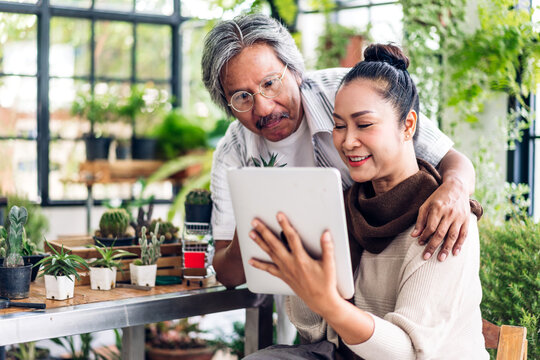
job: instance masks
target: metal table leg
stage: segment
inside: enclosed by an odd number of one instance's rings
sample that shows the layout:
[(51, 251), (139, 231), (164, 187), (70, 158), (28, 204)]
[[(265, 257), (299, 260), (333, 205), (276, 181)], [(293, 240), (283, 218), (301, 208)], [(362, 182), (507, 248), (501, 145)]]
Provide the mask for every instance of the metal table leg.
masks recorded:
[(273, 327), (272, 317), (273, 309), (273, 296), (267, 296), (267, 298), (261, 306), (256, 308), (246, 308), (245, 339), (245, 355), (248, 355), (260, 349), (262, 349), (272, 345)]
[(87, 192), (88, 194), (86, 202), (86, 216), (87, 234), (91, 234), (91, 213), (93, 205), (92, 185), (88, 184), (87, 187)]
[(132, 360), (144, 360), (145, 356), (145, 330), (144, 325), (123, 328), (122, 341), (122, 350), (121, 359)]

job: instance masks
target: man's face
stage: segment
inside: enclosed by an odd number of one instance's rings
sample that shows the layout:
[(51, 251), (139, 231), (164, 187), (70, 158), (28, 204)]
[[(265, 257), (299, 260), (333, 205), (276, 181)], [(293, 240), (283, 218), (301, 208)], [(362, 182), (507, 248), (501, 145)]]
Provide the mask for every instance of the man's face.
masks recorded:
[[(230, 105), (233, 94), (239, 91), (246, 91), (254, 95), (253, 107), (249, 111), (239, 112), (231, 107), (234, 116), (247, 128), (254, 133), (262, 136), (267, 140), (275, 142), (286, 138), (298, 129), (303, 115), (299, 86), (300, 80), (295, 78), (294, 76), (277, 57), (273, 49), (266, 44), (256, 44), (245, 49), (229, 61), (223, 69), (220, 77), (227, 101)], [(280, 93), (276, 97), (268, 98), (259, 93), (261, 81), (269, 75), (282, 75), (285, 68), (284, 75), (281, 80), (283, 85)]]

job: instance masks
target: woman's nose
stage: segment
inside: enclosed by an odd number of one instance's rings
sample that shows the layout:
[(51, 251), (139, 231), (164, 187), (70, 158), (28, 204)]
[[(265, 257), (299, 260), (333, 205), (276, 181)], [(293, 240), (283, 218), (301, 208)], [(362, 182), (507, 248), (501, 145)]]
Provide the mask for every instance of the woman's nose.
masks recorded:
[(346, 131), (345, 135), (344, 144), (343, 144), (346, 149), (353, 149), (361, 145), (361, 143), (356, 135), (354, 131)]
[(270, 99), (265, 97), (259, 93), (254, 96), (254, 106), (253, 104), (254, 109), (253, 110), (255, 115), (261, 117), (267, 116), (273, 112), (275, 105), (274, 99)]

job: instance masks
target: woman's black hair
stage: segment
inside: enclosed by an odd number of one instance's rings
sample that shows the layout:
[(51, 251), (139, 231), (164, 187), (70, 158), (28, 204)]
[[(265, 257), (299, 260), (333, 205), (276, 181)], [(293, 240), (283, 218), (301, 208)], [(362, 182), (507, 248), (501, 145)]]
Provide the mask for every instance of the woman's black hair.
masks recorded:
[(400, 48), (391, 44), (372, 44), (365, 49), (364, 54), (364, 60), (356, 64), (344, 77), (341, 83), (340, 87), (345, 85), (356, 79), (367, 79), (375, 82), (380, 86), (376, 86), (377, 91), (381, 94), (383, 98), (389, 100), (396, 110), (398, 114), (400, 123), (404, 122), (411, 108), (419, 115), (419, 101), (416, 87), (407, 70), (409, 63), (409, 59), (405, 56)]

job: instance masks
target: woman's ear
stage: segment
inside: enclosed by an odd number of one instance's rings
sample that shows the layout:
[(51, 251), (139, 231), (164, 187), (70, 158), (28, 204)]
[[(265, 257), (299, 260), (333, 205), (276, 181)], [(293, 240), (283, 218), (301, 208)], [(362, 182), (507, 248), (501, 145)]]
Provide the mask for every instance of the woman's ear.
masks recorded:
[(414, 135), (416, 130), (417, 118), (417, 114), (414, 110), (410, 110), (406, 118), (405, 123), (404, 131), (405, 139), (406, 140), (412, 139)]

